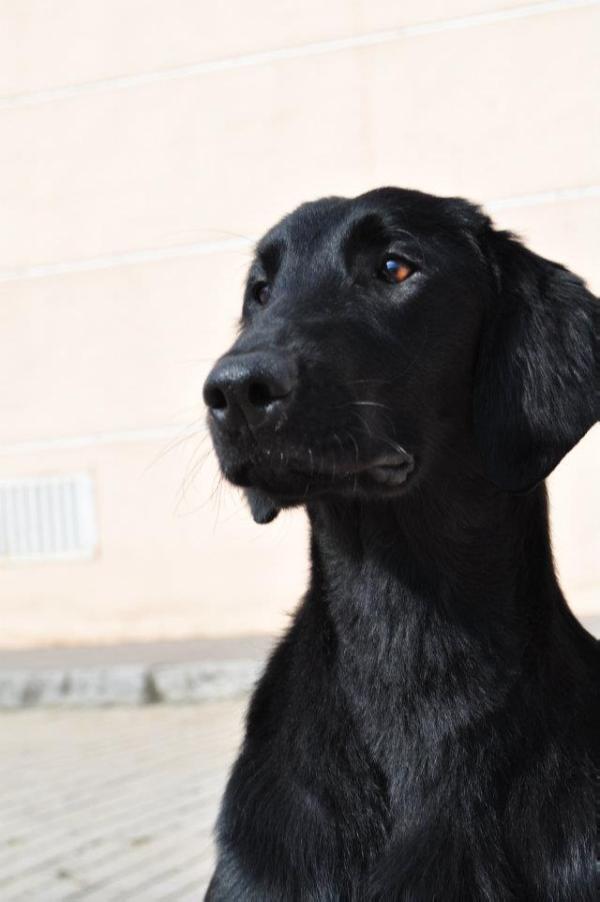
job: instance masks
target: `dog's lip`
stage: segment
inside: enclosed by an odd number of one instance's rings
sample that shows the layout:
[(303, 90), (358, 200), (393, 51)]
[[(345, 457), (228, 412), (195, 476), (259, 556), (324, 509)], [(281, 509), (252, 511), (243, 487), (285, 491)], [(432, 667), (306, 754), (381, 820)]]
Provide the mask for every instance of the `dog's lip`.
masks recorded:
[[(310, 489), (324, 491), (351, 484), (356, 487), (358, 479), (366, 490), (369, 482), (376, 484), (383, 490), (393, 490), (402, 486), (415, 468), (414, 456), (398, 446), (398, 450), (381, 454), (367, 461), (350, 462), (325, 470), (305, 467), (299, 460), (286, 462), (285, 466), (264, 470), (256, 459), (223, 471), (226, 478), (239, 487), (256, 486), (277, 496), (283, 489), (276, 487), (278, 481), (287, 474), (297, 480), (302, 480), (305, 486), (304, 494)], [(291, 494), (296, 494), (290, 487)]]
[(403, 484), (414, 469), (415, 464), (413, 456), (403, 450), (402, 454), (388, 455), (367, 467), (367, 472), (372, 479), (379, 483), (390, 486), (398, 486)]
[[(368, 463), (360, 462), (338, 467), (327, 474), (323, 473), (318, 474), (323, 477), (328, 477), (334, 481), (341, 479), (354, 478), (364, 474), (383, 485), (396, 486), (403, 484), (414, 469), (415, 465), (414, 457), (403, 449), (381, 455)], [(305, 470), (293, 467), (291, 472), (305, 477), (309, 476)], [(309, 474), (313, 477), (317, 474)]]

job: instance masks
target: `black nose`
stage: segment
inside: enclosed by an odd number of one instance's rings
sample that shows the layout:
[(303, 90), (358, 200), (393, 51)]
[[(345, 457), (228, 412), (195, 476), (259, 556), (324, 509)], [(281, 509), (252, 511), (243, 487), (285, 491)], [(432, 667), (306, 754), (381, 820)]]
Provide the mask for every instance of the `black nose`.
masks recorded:
[(250, 354), (226, 356), (217, 363), (206, 380), (203, 393), (205, 401), (216, 421), (225, 426), (232, 427), (239, 425), (245, 419), (250, 426), (255, 427), (268, 423), (273, 423), (281, 416), (291, 397), (296, 381), (296, 369), (292, 362), (280, 356), (269, 353), (259, 352)]

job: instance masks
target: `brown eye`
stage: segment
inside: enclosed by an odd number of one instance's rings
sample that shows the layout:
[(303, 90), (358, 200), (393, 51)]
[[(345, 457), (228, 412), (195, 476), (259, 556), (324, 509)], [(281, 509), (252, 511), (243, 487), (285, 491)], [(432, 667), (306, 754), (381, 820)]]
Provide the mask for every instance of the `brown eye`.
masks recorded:
[(265, 282), (260, 282), (255, 285), (252, 293), (255, 300), (263, 306), (267, 304), (271, 295), (271, 288), (269, 284)]
[(400, 258), (389, 256), (384, 259), (381, 272), (385, 279), (391, 283), (400, 283), (404, 281), (412, 275), (414, 271), (410, 264)]

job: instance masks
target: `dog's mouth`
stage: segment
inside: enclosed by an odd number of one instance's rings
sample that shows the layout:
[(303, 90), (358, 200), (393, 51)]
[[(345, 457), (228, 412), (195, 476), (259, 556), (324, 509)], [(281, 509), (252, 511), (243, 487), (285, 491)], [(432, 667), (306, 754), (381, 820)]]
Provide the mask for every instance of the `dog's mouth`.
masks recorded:
[[(414, 457), (403, 450), (399, 453), (385, 454), (366, 464), (356, 463), (338, 467), (335, 471), (318, 475), (319, 480), (324, 479), (330, 483), (354, 481), (360, 478), (361, 484), (372, 482), (379, 486), (399, 487), (405, 483), (414, 469)], [(291, 472), (296, 472), (305, 478), (309, 475), (303, 470), (296, 470), (292, 468)]]
[(397, 487), (403, 485), (408, 479), (413, 470), (415, 465), (413, 456), (404, 451), (402, 456), (396, 455), (387, 457), (373, 464), (367, 468), (366, 472), (377, 484), (393, 487)]
[(235, 485), (245, 488), (257, 488), (288, 503), (298, 503), (310, 496), (329, 493), (390, 495), (398, 492), (406, 485), (415, 468), (415, 460), (413, 455), (399, 447), (392, 452), (383, 453), (366, 462), (337, 463), (326, 466), (317, 466), (312, 458), (286, 457), (266, 450), (230, 467), (223, 467), (224, 476)]

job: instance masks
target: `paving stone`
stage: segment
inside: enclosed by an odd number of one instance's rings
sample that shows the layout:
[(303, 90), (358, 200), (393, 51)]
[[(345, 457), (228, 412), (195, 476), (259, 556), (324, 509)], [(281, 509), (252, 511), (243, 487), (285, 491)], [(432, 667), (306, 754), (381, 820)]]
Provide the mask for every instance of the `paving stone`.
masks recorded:
[(79, 705), (89, 704), (93, 705), (114, 704), (140, 704), (146, 701), (147, 673), (145, 667), (133, 665), (126, 666), (122, 665), (108, 669), (78, 668), (69, 672), (63, 703)]
[(67, 681), (67, 673), (63, 670), (50, 670), (32, 674), (28, 682), (24, 697), (24, 705), (56, 705), (64, 703), (65, 690)]
[(0, 792), (3, 828), (0, 834), (0, 900), (7, 902), (176, 902), (186, 899), (201, 900), (215, 862), (211, 834), (227, 773), (239, 745), (247, 698), (217, 702), (113, 708), (36, 708), (0, 713)]
[(25, 695), (30, 679), (30, 673), (25, 671), (6, 671), (0, 675), (0, 709), (8, 709), (21, 707), (25, 702)]
[(264, 663), (251, 660), (213, 662), (160, 667), (153, 671), (152, 678), (158, 700), (169, 702), (187, 702), (210, 699), (230, 698), (248, 692), (257, 680)]

